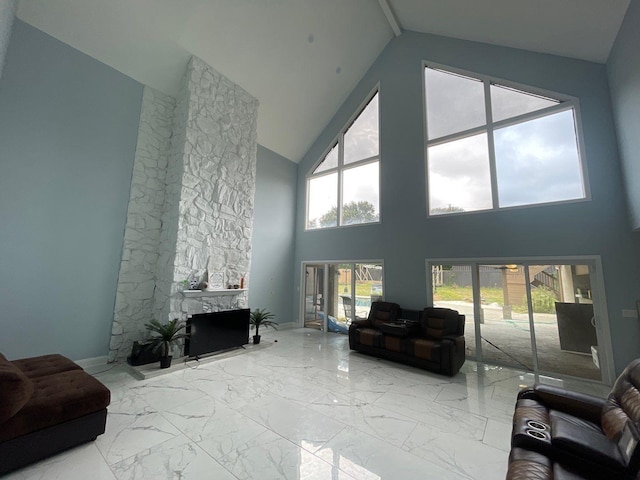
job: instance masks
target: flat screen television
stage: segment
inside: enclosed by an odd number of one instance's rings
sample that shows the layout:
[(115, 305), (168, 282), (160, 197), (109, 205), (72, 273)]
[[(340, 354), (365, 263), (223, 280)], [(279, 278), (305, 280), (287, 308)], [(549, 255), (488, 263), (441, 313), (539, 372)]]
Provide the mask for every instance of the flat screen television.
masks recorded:
[(194, 358), (222, 351), (240, 347), (248, 343), (250, 318), (250, 309), (237, 309), (224, 311), (196, 314), (187, 319), (186, 331), (189, 335), (185, 342), (185, 355), (189, 357)]

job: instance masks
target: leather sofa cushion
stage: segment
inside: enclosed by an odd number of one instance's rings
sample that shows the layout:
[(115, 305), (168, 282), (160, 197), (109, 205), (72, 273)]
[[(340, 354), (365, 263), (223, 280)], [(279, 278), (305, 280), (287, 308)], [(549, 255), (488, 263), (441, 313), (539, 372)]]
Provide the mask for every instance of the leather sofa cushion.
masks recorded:
[(606, 404), (603, 409), (601, 419), (602, 428), (608, 437), (615, 440), (618, 439), (627, 421), (632, 421), (640, 424), (640, 359), (636, 359), (629, 364), (615, 382)]
[(401, 353), (405, 353), (406, 349), (406, 343), (407, 341), (403, 338), (397, 336), (389, 335), (383, 335), (382, 340), (382, 345), (384, 349), (395, 352)]
[(5, 422), (0, 430), (0, 442), (93, 413), (106, 408), (110, 402), (110, 392), (104, 385), (90, 375), (81, 370), (72, 370), (60, 373), (31, 379), (33, 385), (33, 394), (20, 411)]
[(32, 396), (34, 389), (32, 382), (11, 362), (6, 359), (1, 353), (0, 355), (0, 424), (8, 420), (24, 407)]
[(379, 347), (381, 342), (382, 334), (379, 330), (370, 328), (360, 328), (355, 332), (358, 338), (358, 342), (364, 345), (372, 347)]
[(392, 320), (392, 316), (390, 312), (386, 311), (377, 310), (374, 314), (374, 316), (372, 319), (372, 323), (375, 328), (380, 328), (384, 323), (388, 323)]
[(623, 472), (626, 466), (618, 447), (617, 443), (607, 438), (604, 434), (584, 429), (572, 423), (557, 420), (559, 421), (552, 421), (551, 430), (551, 440), (552, 446), (560, 449), (560, 451), (573, 453), (578, 457), (582, 457), (597, 464), (605, 466), (615, 471)]
[(81, 367), (69, 359), (59, 354), (50, 354), (41, 356), (15, 360), (12, 363), (17, 367), (29, 378), (36, 378), (73, 370), (82, 370)]
[(420, 339), (416, 338), (410, 340), (414, 356), (425, 360), (436, 361), (440, 361), (440, 350), (441, 346), (440, 342), (434, 340), (426, 339)]
[(457, 311), (445, 308), (426, 308), (422, 321), (422, 329), (424, 336), (431, 338), (440, 339), (448, 335), (459, 335), (459, 315)]

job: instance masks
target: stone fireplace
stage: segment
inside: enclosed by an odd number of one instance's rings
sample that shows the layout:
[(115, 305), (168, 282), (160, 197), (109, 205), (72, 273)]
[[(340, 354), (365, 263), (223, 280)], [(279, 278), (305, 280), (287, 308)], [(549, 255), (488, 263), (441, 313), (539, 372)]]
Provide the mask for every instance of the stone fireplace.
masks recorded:
[(244, 275), (247, 288), (249, 283), (254, 196), (255, 192), (258, 101), (241, 88), (196, 57), (192, 57), (187, 67), (179, 94), (175, 99), (148, 87), (144, 89), (140, 123), (118, 284), (108, 361), (122, 360), (129, 354), (133, 341), (148, 338), (143, 324), (154, 318), (163, 322), (173, 318), (185, 319), (188, 314), (247, 307), (247, 292), (217, 292), (213, 295), (184, 294), (184, 280), (210, 272), (223, 273), (225, 284), (238, 284)]

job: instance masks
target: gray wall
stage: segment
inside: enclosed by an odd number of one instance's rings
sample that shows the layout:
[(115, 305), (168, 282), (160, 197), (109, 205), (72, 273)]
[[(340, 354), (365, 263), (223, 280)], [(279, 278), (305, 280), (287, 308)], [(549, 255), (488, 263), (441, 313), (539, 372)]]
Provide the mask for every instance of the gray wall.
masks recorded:
[(0, 2), (0, 80), (2, 77), (3, 67), (10, 37), (12, 26), (14, 21), (16, 8), (17, 4), (17, 0), (4, 0)]
[(0, 82), (0, 308), (1, 316), (0, 351), (10, 358), (56, 352), (78, 359), (106, 355), (108, 345), (132, 170), (142, 93), (142, 85), (17, 19), (14, 24), (3, 76)]
[(609, 58), (607, 65), (615, 120), (616, 124), (623, 172), (630, 213), (631, 225), (633, 229), (640, 229), (640, 57), (638, 53), (640, 47), (640, 0), (632, 0)]
[(256, 308), (265, 308), (276, 315), (275, 321), (282, 323), (292, 322), (291, 307), (291, 281), (294, 269), (293, 258), (294, 241), (297, 164), (259, 145), (257, 152), (257, 176), (255, 200), (251, 266), (249, 292), (249, 305), (252, 310)]
[[(634, 309), (640, 287), (640, 236), (629, 231), (605, 65), (431, 35), (406, 32), (390, 42), (307, 153), (299, 166), (294, 290), (300, 285), (300, 263), (306, 260), (385, 259), (385, 298), (408, 308), (419, 308), (426, 305), (426, 283), (425, 258), (501, 257), (596, 255), (602, 256), (616, 371), (620, 371), (628, 361), (640, 355), (640, 330), (638, 320), (622, 319), (622, 309)], [(430, 218), (426, 216), (423, 116), (422, 60), (431, 61), (578, 97), (581, 103), (584, 136), (592, 197), (591, 201)], [(381, 138), (381, 224), (305, 232), (305, 176), (378, 81), (380, 85)], [(299, 295), (294, 295), (292, 309), (297, 318)]]

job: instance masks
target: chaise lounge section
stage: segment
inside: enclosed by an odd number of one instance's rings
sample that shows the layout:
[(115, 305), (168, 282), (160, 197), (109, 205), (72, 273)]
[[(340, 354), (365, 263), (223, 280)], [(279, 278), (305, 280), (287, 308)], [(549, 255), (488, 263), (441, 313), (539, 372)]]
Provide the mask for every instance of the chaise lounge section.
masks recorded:
[(92, 440), (105, 431), (107, 408), (110, 402), (110, 392), (104, 385), (87, 373), (78, 365), (64, 356), (56, 354), (10, 361), (0, 353), (0, 475), (37, 461), (59, 452)]
[(353, 321), (349, 329), (349, 340), (350, 348), (359, 352), (404, 363), (445, 375), (452, 376), (458, 373), (465, 360), (465, 346), (464, 333), (465, 317), (454, 310), (444, 308), (428, 307), (421, 311), (403, 310), (398, 304), (390, 302), (373, 302), (368, 319)]

